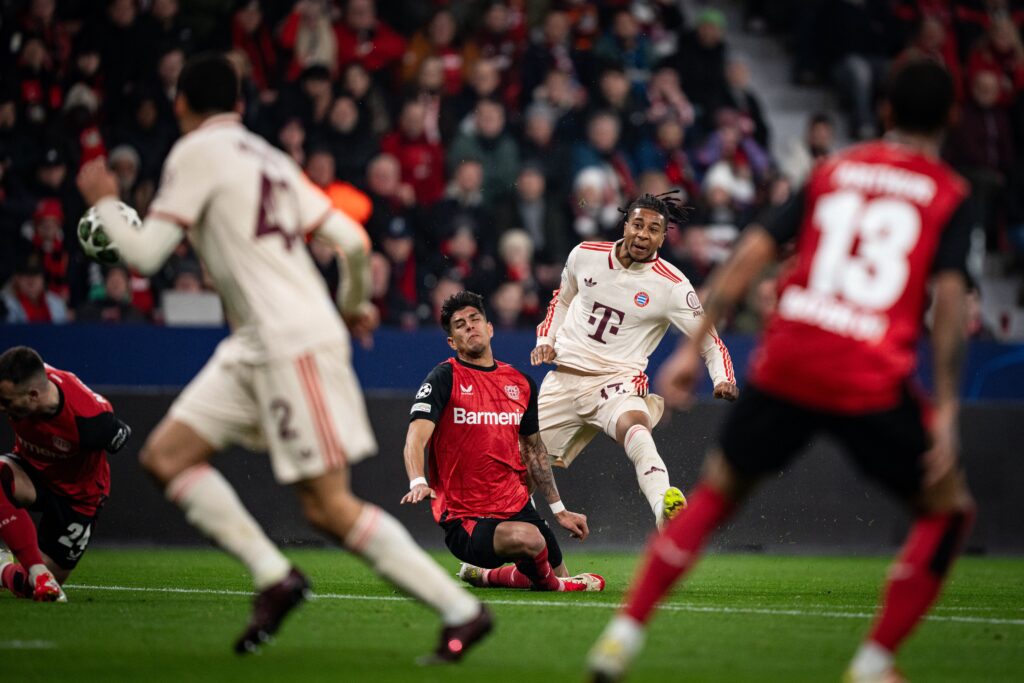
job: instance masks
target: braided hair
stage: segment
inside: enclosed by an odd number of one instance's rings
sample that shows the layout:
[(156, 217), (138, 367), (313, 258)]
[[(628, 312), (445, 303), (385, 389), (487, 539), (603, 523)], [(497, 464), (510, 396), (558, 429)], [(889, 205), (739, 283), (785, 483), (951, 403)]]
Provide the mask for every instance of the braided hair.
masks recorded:
[(634, 209), (650, 209), (662, 215), (666, 223), (666, 227), (680, 227), (688, 220), (690, 207), (685, 206), (682, 199), (680, 190), (675, 189), (656, 195), (646, 193), (641, 195), (628, 204), (625, 209), (619, 207), (619, 211), (628, 217)]

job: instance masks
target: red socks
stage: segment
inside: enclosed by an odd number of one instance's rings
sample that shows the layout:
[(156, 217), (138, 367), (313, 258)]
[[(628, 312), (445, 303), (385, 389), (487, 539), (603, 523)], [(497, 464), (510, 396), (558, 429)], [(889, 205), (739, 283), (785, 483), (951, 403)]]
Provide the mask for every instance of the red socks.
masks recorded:
[(524, 574), (514, 565), (507, 565), (495, 569), (485, 570), (485, 577), (486, 585), (494, 587), (502, 587), (522, 589), (530, 588), (532, 584), (529, 578)]
[(974, 521), (975, 510), (919, 517), (912, 528), (900, 556), (891, 568), (882, 610), (868, 638), (890, 651), (894, 651), (916, 626), (938, 595), (950, 566), (959, 553)]
[(20, 564), (27, 568), (37, 564), (44, 564), (38, 544), (36, 527), (27, 511), (16, 507), (9, 496), (13, 494), (13, 483), (10, 471), (5, 464), (0, 463), (0, 538), (17, 559)]
[(687, 509), (669, 522), (661, 534), (654, 536), (648, 546), (644, 562), (629, 591), (624, 612), (639, 623), (646, 623), (656, 605), (681, 575), (690, 569), (697, 560), (700, 550), (709, 536), (735, 510), (735, 504), (707, 485), (702, 483), (690, 499)]
[(553, 571), (548, 559), (548, 551), (546, 547), (534, 558), (518, 560), (515, 564), (516, 568), (529, 579), (532, 589), (546, 591), (560, 591), (560, 581)]
[(20, 598), (31, 598), (33, 595), (33, 590), (28, 572), (23, 566), (15, 564), (8, 564), (0, 574), (0, 585), (9, 590), (11, 593)]

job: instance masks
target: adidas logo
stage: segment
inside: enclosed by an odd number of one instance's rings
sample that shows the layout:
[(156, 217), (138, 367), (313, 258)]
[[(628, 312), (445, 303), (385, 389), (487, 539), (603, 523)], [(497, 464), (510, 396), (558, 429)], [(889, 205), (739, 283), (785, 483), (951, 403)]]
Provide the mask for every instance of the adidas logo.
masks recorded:
[(661, 468), (655, 467), (657, 466), (652, 466), (648, 471), (644, 473), (644, 476), (646, 476), (656, 472), (665, 472), (665, 470)]
[(590, 278), (586, 278), (584, 281), (584, 284), (589, 287), (595, 286), (597, 283), (596, 281)]

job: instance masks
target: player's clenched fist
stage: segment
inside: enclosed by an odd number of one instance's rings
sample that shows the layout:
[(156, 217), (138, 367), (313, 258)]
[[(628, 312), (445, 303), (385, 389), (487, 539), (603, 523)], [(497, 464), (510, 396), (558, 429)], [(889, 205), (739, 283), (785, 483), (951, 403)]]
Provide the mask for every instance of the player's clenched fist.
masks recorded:
[(435, 496), (433, 489), (423, 484), (418, 484), (402, 497), (400, 504), (414, 504), (428, 498), (434, 498)]
[(553, 363), (555, 359), (556, 355), (554, 347), (548, 344), (544, 344), (533, 349), (531, 353), (531, 365), (536, 366), (545, 363)]
[(737, 384), (730, 382), (721, 382), (715, 386), (713, 396), (717, 399), (723, 399), (731, 402), (736, 400), (739, 395), (739, 390)]
[(589, 534), (586, 515), (580, 513), (576, 513), (566, 510), (556, 514), (555, 518), (562, 527), (569, 531), (571, 536), (580, 540), (585, 540)]

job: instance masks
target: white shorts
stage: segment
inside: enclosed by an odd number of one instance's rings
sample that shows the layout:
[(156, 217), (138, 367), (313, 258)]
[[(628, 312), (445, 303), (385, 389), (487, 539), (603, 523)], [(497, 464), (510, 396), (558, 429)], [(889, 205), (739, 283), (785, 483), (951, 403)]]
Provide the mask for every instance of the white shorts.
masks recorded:
[(643, 412), (649, 416), (652, 427), (658, 423), (664, 411), (664, 403), (662, 397), (647, 393), (647, 376), (630, 372), (618, 375), (583, 376), (561, 371), (551, 371), (545, 376), (538, 398), (538, 407), (541, 438), (555, 466), (567, 467), (597, 433), (603, 431), (614, 440), (617, 421), (622, 414), (629, 411)]
[(314, 478), (330, 470), (355, 463), (376, 452), (377, 447), (358, 382), (348, 360), (346, 351), (333, 344), (316, 347), (299, 356), (269, 360), (263, 363), (244, 362), (232, 337), (220, 344), (213, 356), (172, 405), (168, 415), (192, 428), (218, 450), (234, 444), (258, 451), (269, 451), (275, 478), (283, 485)]

